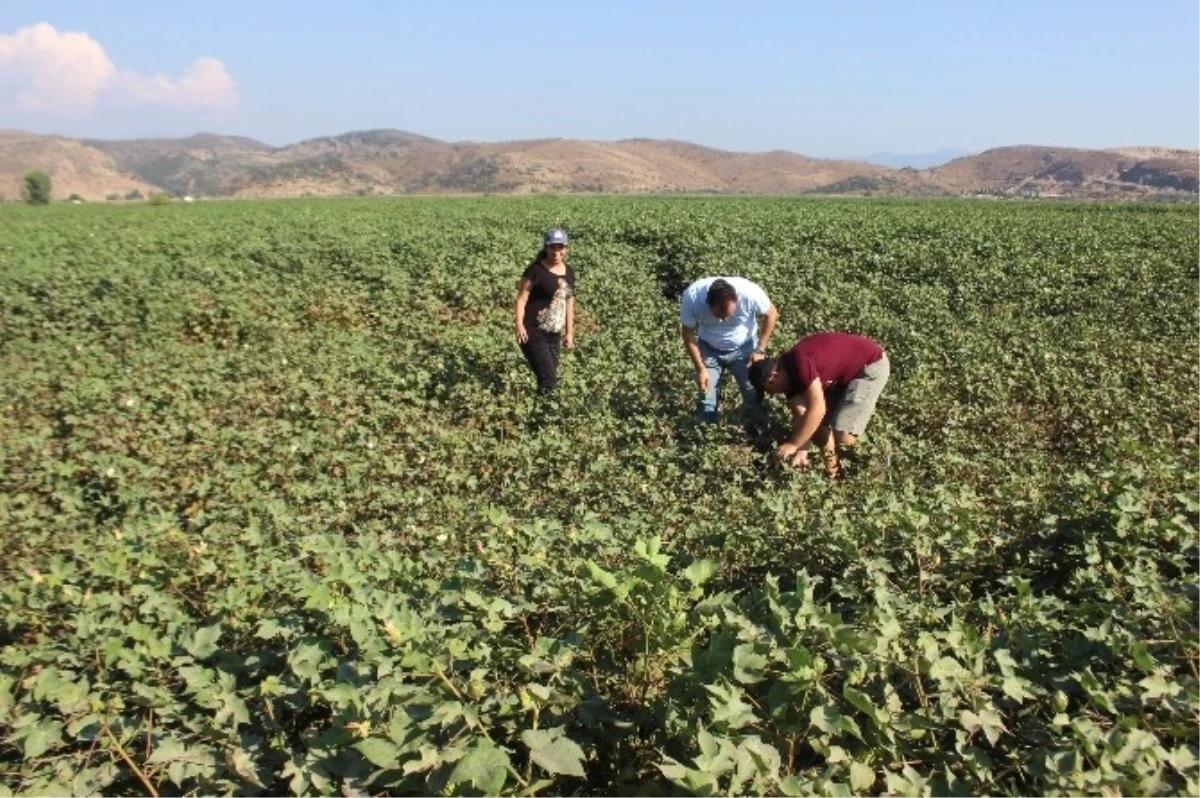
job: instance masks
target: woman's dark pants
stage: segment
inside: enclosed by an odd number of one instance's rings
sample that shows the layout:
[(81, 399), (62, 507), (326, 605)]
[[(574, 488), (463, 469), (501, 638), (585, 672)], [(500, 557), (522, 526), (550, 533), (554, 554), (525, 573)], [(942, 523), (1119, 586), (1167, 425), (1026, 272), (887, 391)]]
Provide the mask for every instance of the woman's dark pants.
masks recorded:
[(556, 386), (561, 342), (561, 334), (540, 333), (536, 335), (531, 335), (526, 343), (521, 343), (520, 347), (528, 362), (537, 380), (539, 393), (546, 394), (552, 393)]

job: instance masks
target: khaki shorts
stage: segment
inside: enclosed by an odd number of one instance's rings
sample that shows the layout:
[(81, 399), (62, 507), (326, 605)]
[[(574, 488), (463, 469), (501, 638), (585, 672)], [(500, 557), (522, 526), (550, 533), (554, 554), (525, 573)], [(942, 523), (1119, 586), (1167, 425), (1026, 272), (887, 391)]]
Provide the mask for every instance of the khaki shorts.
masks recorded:
[(826, 422), (832, 429), (847, 432), (856, 436), (862, 435), (875, 412), (876, 404), (890, 376), (890, 363), (885, 353), (880, 359), (865, 366), (860, 375), (842, 390), (827, 392), (826, 397), (827, 410)]

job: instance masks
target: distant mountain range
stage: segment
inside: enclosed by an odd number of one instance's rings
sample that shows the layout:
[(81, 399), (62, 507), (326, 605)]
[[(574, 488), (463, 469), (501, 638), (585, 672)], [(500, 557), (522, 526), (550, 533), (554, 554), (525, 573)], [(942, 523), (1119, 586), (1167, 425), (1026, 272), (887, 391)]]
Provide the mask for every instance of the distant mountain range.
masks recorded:
[(486, 193), (664, 193), (949, 196), (989, 194), (1094, 198), (1195, 200), (1200, 187), (1199, 151), (1147, 147), (1105, 150), (1028, 146), (1003, 147), (957, 158), (953, 150), (913, 157), (879, 154), (858, 159), (818, 159), (787, 151), (759, 153), (728, 152), (674, 140), (631, 139), (613, 142), (555, 139), (485, 143), (441, 141), (400, 130), (369, 130), (312, 139), (276, 148), (248, 138), (202, 133), (185, 138), (104, 141), (0, 130), (0, 199), (17, 200), (23, 175), (34, 168), (50, 172), (56, 199), (75, 194), (89, 200), (144, 196), (157, 191), (200, 197), (258, 197)]
[(882, 152), (859, 156), (847, 156), (845, 160), (853, 160), (900, 169), (904, 168), (927, 169), (942, 165), (956, 159), (974, 154), (970, 151), (958, 149), (944, 148), (932, 152), (907, 154), (887, 152)]

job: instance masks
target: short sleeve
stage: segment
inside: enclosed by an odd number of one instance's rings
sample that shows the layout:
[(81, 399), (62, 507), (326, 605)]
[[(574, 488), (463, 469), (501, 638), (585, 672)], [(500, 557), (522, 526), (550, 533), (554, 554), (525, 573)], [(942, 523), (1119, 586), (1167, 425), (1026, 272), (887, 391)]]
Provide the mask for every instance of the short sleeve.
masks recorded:
[(793, 391), (791, 395), (803, 392), (817, 376), (810, 360), (801, 353), (798, 347), (794, 347), (783, 354), (781, 358), (788, 374), (793, 380)]
[(574, 294), (576, 289), (576, 275), (573, 269), (567, 266), (566, 278), (572, 294)]
[(694, 292), (690, 288), (685, 290), (681, 298), (680, 309), (680, 320), (682, 325), (690, 328), (694, 328), (698, 326), (699, 321), (696, 309), (696, 304)]
[(810, 358), (797, 353), (796, 360), (796, 372), (799, 377), (801, 390), (806, 390), (814, 380), (821, 379)]
[(535, 269), (538, 263), (534, 262), (529, 264), (525, 269), (521, 276), (522, 280), (528, 279), (533, 282), (536, 282)]
[(757, 315), (765, 315), (769, 312), (771, 305), (769, 298), (764, 289), (755, 283), (748, 282), (746, 289), (746, 295), (752, 311)]

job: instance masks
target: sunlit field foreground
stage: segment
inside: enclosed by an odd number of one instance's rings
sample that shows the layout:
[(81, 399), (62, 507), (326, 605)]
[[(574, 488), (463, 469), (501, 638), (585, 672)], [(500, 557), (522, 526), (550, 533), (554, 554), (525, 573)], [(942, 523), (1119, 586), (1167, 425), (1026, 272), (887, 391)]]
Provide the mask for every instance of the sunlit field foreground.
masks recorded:
[[(1198, 219), (1196, 208), (1024, 203), (545, 197), (247, 202), (0, 209), (0, 793), (103, 794), (1177, 794), (1200, 794), (1197, 759)], [(841, 479), (776, 467), (737, 422), (738, 392), (726, 385), (724, 423), (708, 429), (693, 421), (694, 384), (678, 333), (678, 293), (692, 278), (740, 274), (762, 284), (781, 311), (776, 353), (807, 333), (832, 328), (869, 334), (887, 348), (893, 372), (873, 423)], [(565, 355), (556, 401), (539, 402), (512, 333), (516, 280), (552, 224), (568, 229), (578, 280), (576, 350)], [(784, 436), (785, 407), (774, 401), (775, 438)]]

